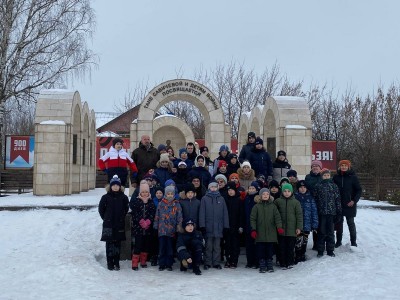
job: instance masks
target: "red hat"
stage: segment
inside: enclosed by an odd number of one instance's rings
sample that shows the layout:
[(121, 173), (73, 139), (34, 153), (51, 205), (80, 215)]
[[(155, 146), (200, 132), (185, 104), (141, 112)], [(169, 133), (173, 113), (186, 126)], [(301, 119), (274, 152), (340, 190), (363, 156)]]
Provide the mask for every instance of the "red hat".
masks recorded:
[(349, 169), (351, 166), (351, 162), (348, 160), (342, 160), (340, 161), (339, 162), (339, 166), (343, 164), (348, 166)]
[(220, 160), (218, 164), (218, 167), (224, 166), (228, 166), (227, 165), (226, 161), (222, 160)]

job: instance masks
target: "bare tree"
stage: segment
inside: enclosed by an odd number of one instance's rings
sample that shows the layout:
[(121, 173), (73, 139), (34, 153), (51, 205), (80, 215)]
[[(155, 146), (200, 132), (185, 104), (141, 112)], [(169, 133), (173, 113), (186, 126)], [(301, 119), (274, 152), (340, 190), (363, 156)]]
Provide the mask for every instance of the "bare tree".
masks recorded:
[(142, 82), (137, 83), (134, 88), (132, 88), (128, 86), (128, 88), (124, 96), (124, 99), (116, 104), (114, 102), (114, 109), (116, 112), (123, 113), (133, 108), (141, 103), (148, 93), (149, 91), (148, 81), (146, 82), (142, 81)]
[[(87, 40), (91, 37), (95, 23), (95, 16), (89, 0), (2, 0), (0, 6), (0, 112), (3, 112), (5, 102), (12, 99), (20, 105), (27, 102), (34, 102), (39, 89), (57, 87), (65, 81), (85, 74), (96, 63), (97, 57), (87, 46)], [(3, 119), (0, 114), (0, 131), (4, 133), (1, 127)]]

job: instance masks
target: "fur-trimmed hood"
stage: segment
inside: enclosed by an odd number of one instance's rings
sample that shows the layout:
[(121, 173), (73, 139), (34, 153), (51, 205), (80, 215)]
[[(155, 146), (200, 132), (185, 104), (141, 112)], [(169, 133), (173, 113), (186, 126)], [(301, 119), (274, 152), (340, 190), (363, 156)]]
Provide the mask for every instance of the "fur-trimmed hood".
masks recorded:
[(250, 171), (247, 176), (243, 173), (243, 169), (242, 168), (238, 168), (237, 172), (239, 176), (239, 179), (250, 179), (255, 178), (255, 171), (252, 169), (250, 169)]
[[(261, 203), (263, 202), (260, 195), (256, 195), (254, 198), (254, 202), (257, 203)], [(271, 203), (274, 201), (274, 197), (270, 195), (269, 200), (266, 202)]]

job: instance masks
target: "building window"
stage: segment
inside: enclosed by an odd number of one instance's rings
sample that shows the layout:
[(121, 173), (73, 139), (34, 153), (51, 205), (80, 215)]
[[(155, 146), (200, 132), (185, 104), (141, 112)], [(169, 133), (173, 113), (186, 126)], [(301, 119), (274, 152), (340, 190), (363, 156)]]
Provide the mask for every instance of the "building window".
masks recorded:
[(77, 138), (78, 138), (77, 134), (74, 134), (73, 137), (73, 164), (77, 164), (77, 149), (78, 143), (76, 142), (78, 142)]
[(86, 163), (86, 141), (84, 138), (82, 141), (82, 165), (85, 165)]
[(90, 142), (89, 155), (89, 165), (92, 166), (93, 164), (92, 165), (93, 153), (93, 144), (94, 143)]

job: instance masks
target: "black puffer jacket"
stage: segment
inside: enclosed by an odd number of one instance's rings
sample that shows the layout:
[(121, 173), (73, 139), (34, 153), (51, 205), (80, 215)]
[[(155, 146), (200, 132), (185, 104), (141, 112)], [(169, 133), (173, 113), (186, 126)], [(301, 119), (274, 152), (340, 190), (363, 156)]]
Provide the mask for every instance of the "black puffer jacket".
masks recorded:
[[(131, 235), (135, 236), (140, 235), (151, 235), (152, 233), (153, 224), (156, 211), (156, 208), (152, 199), (153, 198), (149, 198), (147, 203), (145, 203), (139, 198), (131, 199), (131, 200), (129, 205), (131, 209), (132, 220), (131, 227)], [(139, 223), (141, 219), (147, 219), (151, 221), (148, 229), (146, 230), (141, 227)]]
[(151, 142), (149, 148), (148, 148), (140, 142), (139, 147), (134, 150), (131, 157), (136, 164), (138, 171), (138, 176), (133, 181), (139, 184), (145, 174), (151, 169), (157, 169), (157, 163), (160, 159), (160, 155), (158, 151)]
[[(357, 203), (361, 197), (362, 189), (358, 178), (353, 170), (349, 169), (348, 171), (344, 172), (338, 170), (336, 175), (334, 175), (333, 180), (339, 188), (340, 194), (341, 195), (342, 211), (343, 216), (350, 217), (356, 217), (357, 209)], [(352, 208), (347, 205), (350, 201), (354, 201), (355, 203)]]
[(107, 241), (105, 242), (116, 241), (122, 241), (126, 239), (125, 234), (125, 217), (128, 211), (129, 202), (128, 198), (124, 193), (120, 191), (118, 192), (108, 191), (107, 194), (103, 195), (99, 203), (98, 211), (100, 215), (103, 220), (103, 224), (101, 241)]
[(194, 231), (190, 233), (185, 231), (184, 233), (179, 233), (178, 236), (176, 244), (177, 253), (180, 260), (185, 259), (191, 258), (192, 256), (194, 251), (200, 251), (202, 250), (203, 242), (203, 237), (200, 231), (198, 231), (194, 230)]

